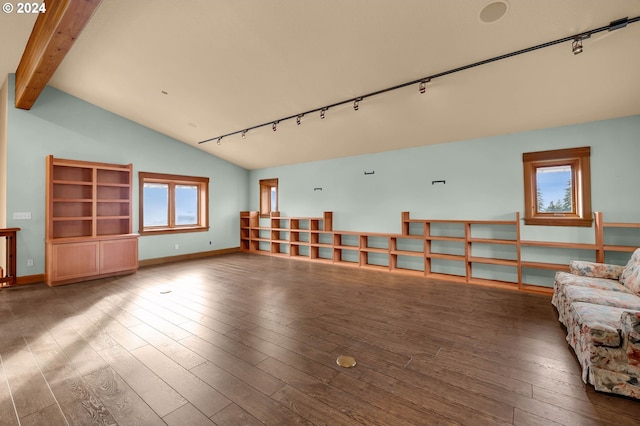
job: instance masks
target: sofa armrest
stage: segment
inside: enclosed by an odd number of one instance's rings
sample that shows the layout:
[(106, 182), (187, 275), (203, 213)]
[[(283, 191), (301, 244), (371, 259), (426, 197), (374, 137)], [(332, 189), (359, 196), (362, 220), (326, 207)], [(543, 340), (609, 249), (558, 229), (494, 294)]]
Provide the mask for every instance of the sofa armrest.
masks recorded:
[(618, 280), (624, 269), (624, 266), (609, 264), (599, 263), (584, 261), (570, 261), (569, 265), (570, 267), (570, 272), (575, 275), (599, 278), (611, 279)]
[(623, 340), (623, 345), (628, 357), (630, 366), (636, 369), (640, 368), (640, 312), (636, 311), (626, 311), (622, 313), (621, 320), (621, 332)]

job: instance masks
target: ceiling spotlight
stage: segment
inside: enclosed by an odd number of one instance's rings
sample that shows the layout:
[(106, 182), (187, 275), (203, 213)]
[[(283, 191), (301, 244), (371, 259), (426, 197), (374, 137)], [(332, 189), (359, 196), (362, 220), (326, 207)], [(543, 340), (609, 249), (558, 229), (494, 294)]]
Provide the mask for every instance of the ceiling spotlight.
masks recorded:
[(221, 145), (222, 139), (222, 137), (219, 137), (217, 140), (217, 145)]
[(353, 106), (354, 110), (358, 111), (359, 109), (359, 103), (362, 99), (363, 98), (358, 98), (354, 100), (354, 104)]
[(325, 107), (326, 108), (322, 108), (320, 114), (320, 118), (323, 119), (325, 118), (326, 111), (329, 109)]
[(296, 118), (296, 124), (299, 125), (301, 124), (301, 120), (304, 114), (299, 114)]
[(419, 91), (422, 95), (423, 94), (426, 92), (426, 84), (431, 80), (429, 79), (424, 79), (420, 81), (419, 86)]
[(573, 40), (572, 45), (572, 51), (574, 55), (575, 55), (579, 54), (583, 52), (582, 38), (577, 38)]
[(242, 133), (242, 139), (246, 139), (247, 130), (243, 130)]
[(277, 123), (279, 122), (273, 122), (272, 125), (272, 129), (274, 132), (277, 131)]

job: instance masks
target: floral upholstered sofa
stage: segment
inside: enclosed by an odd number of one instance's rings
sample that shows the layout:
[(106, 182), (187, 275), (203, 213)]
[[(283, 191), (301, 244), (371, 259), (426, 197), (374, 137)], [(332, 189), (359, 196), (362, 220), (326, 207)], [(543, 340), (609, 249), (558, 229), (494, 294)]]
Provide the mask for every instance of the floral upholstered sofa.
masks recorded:
[(582, 368), (582, 378), (585, 383), (590, 383), (599, 391), (618, 394), (640, 399), (640, 249), (636, 249), (626, 266), (613, 265), (580, 261), (570, 261), (570, 272), (556, 272), (552, 303), (557, 308), (560, 322), (567, 328), (567, 340), (576, 354)]

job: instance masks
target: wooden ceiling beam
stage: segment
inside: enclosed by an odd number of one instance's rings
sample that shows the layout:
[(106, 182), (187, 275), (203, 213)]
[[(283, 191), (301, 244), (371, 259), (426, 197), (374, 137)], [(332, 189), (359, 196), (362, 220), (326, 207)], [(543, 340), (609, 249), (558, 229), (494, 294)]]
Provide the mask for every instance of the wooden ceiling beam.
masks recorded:
[(102, 0), (45, 0), (46, 11), (38, 16), (20, 62), (16, 71), (15, 107), (29, 110), (33, 105), (44, 88), (100, 4)]

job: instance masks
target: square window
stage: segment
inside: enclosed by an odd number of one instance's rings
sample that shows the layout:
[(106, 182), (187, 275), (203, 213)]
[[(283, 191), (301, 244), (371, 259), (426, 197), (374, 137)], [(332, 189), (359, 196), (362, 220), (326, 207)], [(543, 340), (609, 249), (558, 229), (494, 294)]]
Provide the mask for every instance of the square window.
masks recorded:
[(525, 205), (525, 225), (576, 226), (591, 226), (592, 221), (590, 185), (590, 147), (524, 153), (523, 158)]

